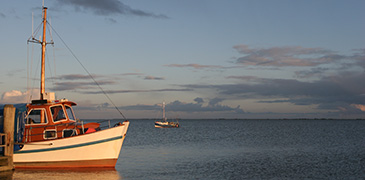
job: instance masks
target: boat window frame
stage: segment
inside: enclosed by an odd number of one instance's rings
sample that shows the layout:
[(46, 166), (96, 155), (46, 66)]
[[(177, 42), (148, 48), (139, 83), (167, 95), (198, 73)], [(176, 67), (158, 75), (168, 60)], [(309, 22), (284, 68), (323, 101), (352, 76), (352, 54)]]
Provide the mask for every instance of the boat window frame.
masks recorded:
[[(45, 129), (43, 132), (43, 139), (49, 140), (50, 139), (57, 139), (58, 134), (57, 136), (57, 130), (55, 129)], [(46, 137), (46, 133), (49, 132), (54, 132), (54, 137)]]
[[(27, 113), (25, 125), (31, 126), (32, 125), (43, 125), (48, 124), (49, 120), (48, 122), (48, 118), (46, 108), (33, 108), (28, 112)], [(35, 110), (43, 110), (45, 118), (45, 122), (43, 123), (39, 122), (41, 123), (29, 123), (29, 118), (31, 117), (29, 117), (32, 111), (34, 111)]]
[[(57, 122), (67, 121), (68, 119), (67, 113), (65, 113), (64, 105), (62, 104), (55, 104), (57, 105), (53, 105), (49, 107), (50, 112), (52, 119), (53, 123), (59, 123)], [(58, 107), (56, 106), (61, 106), (62, 108), (63, 114), (65, 115), (65, 119), (62, 119), (55, 121), (54, 117), (54, 113), (52, 112), (52, 108), (54, 107)]]
[(69, 137), (77, 136), (78, 135), (76, 130), (74, 129), (63, 129), (62, 132), (62, 137), (65, 138), (66, 138), (65, 135), (65, 131), (67, 131), (72, 130), (74, 134), (70, 136), (66, 136)]
[[(64, 107), (66, 111), (65, 110), (66, 114), (68, 120), (69, 119), (71, 121), (76, 122), (76, 117), (72, 107), (73, 106), (67, 105), (65, 103)], [(71, 119), (69, 115), (69, 111), (68, 113), (67, 108), (69, 108), (73, 118), (75, 119)]]

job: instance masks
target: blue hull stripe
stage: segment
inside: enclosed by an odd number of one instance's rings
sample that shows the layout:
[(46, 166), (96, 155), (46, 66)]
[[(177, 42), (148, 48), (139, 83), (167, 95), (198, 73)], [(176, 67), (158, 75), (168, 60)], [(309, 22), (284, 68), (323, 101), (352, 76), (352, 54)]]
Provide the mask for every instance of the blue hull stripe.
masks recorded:
[(107, 139), (96, 141), (81, 144), (66, 146), (54, 148), (42, 149), (35, 150), (15, 151), (14, 154), (18, 154), (29, 153), (43, 152), (59, 150), (75, 148), (79, 147), (92, 145), (102, 143), (119, 139), (121, 139), (124, 137), (122, 136), (119, 136), (115, 137)]
[(163, 127), (173, 127), (170, 125), (165, 125), (155, 124), (155, 125)]

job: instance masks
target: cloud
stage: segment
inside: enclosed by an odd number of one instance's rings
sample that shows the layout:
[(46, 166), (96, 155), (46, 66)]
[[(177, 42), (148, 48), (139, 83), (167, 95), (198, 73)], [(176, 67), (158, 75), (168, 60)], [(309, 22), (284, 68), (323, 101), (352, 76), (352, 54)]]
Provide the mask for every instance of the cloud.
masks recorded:
[(101, 94), (105, 92), (109, 94), (113, 94), (126, 93), (139, 93), (156, 92), (171, 92), (188, 91), (192, 91), (192, 89), (189, 89), (185, 88), (183, 89), (158, 89), (140, 90), (105, 90), (104, 92), (102, 91), (84, 91), (81, 93), (88, 94)]
[[(53, 83), (56, 85), (52, 88), (50, 88), (52, 92), (53, 91), (62, 91), (75, 90), (86, 89), (90, 89), (90, 87), (95, 87), (97, 86), (95, 82), (91, 82), (91, 81), (89, 82), (59, 82)], [(113, 81), (104, 80), (100, 80), (96, 82), (100, 85), (112, 85), (116, 83)]]
[(356, 52), (350, 57), (353, 59), (357, 60), (356, 66), (357, 65), (365, 69), (365, 49), (355, 49), (354, 51)]
[(26, 93), (22, 93), (21, 91), (13, 90), (12, 91), (6, 92), (5, 91), (2, 95), (1, 101), (2, 99), (2, 103), (6, 102), (19, 103), (26, 102)]
[(209, 102), (209, 106), (214, 106), (223, 101), (223, 99), (221, 98), (213, 98), (215, 99), (211, 99)]
[(0, 12), (0, 16), (1, 18), (5, 18), (6, 16), (6, 15)]
[(188, 67), (196, 69), (209, 69), (224, 68), (223, 66), (213, 65), (208, 65), (192, 64), (167, 64), (169, 65), (165, 65), (163, 66), (170, 67), (174, 67), (183, 68)]
[[(94, 113), (101, 113), (97, 111), (110, 112), (111, 112), (115, 110), (115, 107), (113, 106), (111, 106), (111, 104), (107, 102), (101, 103), (93, 103), (93, 101), (89, 99), (85, 100), (81, 100), (77, 101), (77, 106), (72, 107), (78, 112), (83, 111), (84, 111), (84, 114), (86, 110), (88, 112), (86, 112), (87, 114)], [(96, 118), (92, 116), (90, 116), (88, 117), (94, 118)]]
[(244, 111), (238, 106), (235, 108), (226, 105), (216, 104), (212, 105), (210, 104), (207, 106), (203, 106), (203, 104), (199, 103), (185, 103), (177, 100), (175, 101), (170, 103), (166, 106), (166, 110), (170, 111), (185, 112), (229, 112), (244, 113)]
[(118, 23), (117, 22), (115, 19), (111, 18), (105, 18), (105, 20), (106, 20), (112, 24)]
[(295, 66), (315, 66), (332, 62), (338, 60), (342, 60), (348, 57), (336, 54), (332, 51), (320, 48), (306, 48), (299, 46), (276, 47), (266, 48), (251, 48), (247, 45), (237, 45), (232, 47), (245, 56), (240, 57), (236, 59), (236, 63), (241, 65), (262, 66), (272, 66), (276, 67)]
[(317, 68), (312, 68), (309, 70), (305, 70), (297, 71), (295, 72), (295, 76), (299, 78), (304, 78), (319, 77), (323, 77), (323, 75), (325, 72), (330, 70), (330, 68), (316, 67)]
[[(365, 85), (363, 81), (365, 78), (365, 49), (356, 49), (352, 55), (346, 55), (336, 54), (331, 51), (319, 48), (305, 48), (297, 46), (291, 47), (276, 47), (263, 49), (251, 48), (246, 45), (235, 46), (238, 52), (245, 54), (241, 58), (237, 58), (237, 64), (278, 67), (295, 66), (294, 77), (300, 79), (269, 78), (271, 77), (264, 78), (256, 76), (238, 75), (226, 76), (227, 80), (232, 79), (239, 80), (242, 82), (210, 85), (193, 84), (180, 86), (196, 90), (203, 89), (206, 91), (214, 91), (218, 93), (217, 96), (231, 99), (254, 100), (258, 103), (283, 104), (291, 104), (301, 106), (315, 107), (318, 110), (328, 110), (333, 112), (350, 113), (358, 114), (362, 112), (364, 106), (361, 106), (365, 100)], [(291, 59), (292, 61), (285, 61)]]
[[(329, 59), (334, 59), (334, 63), (330, 65), (332, 66), (326, 65), (320, 66), (309, 68), (311, 69), (306, 69), (295, 71), (295, 76), (293, 77), (305, 79), (312, 78), (324, 78), (329, 75), (327, 74), (332, 74), (332, 76), (346, 77), (347, 76), (353, 76), (357, 74), (361, 74), (364, 71), (365, 67), (365, 49), (355, 49), (357, 50), (352, 50), (354, 51), (353, 55), (346, 56), (342, 55), (338, 55), (328, 56), (329, 57), (333, 57)], [(340, 60), (345, 60), (343, 61)]]
[(144, 79), (147, 80), (165, 80), (165, 78), (163, 77), (147, 76), (146, 75)]
[(365, 111), (365, 105), (359, 104), (352, 104), (353, 106), (362, 111)]
[(259, 77), (253, 76), (228, 76), (225, 78), (230, 79), (237, 79), (247, 81), (254, 81), (252, 82), (256, 81), (259, 81), (260, 79)]
[[(50, 88), (51, 91), (76, 91), (80, 93), (93, 94), (101, 94), (105, 92), (109, 94), (126, 93), (136, 93), (151, 92), (186, 91), (191, 91), (191, 89), (172, 89), (166, 88), (167, 89), (134, 90), (106, 90), (102, 91), (102, 90), (93, 91), (88, 91), (91, 89), (96, 89), (90, 87), (97, 87), (97, 85), (103, 86), (108, 85), (114, 85), (118, 83), (113, 80), (108, 76), (104, 75), (92, 75), (94, 80), (96, 80), (97, 84), (91, 79), (90, 75), (74, 74), (69, 74), (67, 75), (63, 75), (51, 78), (50, 79), (59, 80), (53, 83), (54, 87)], [(146, 80), (164, 80), (164, 77), (145, 76), (141, 73), (126, 73), (119, 76), (137, 76)], [(114, 76), (111, 78), (115, 78)]]
[(137, 76), (139, 78), (146, 80), (165, 80), (165, 77), (159, 77), (148, 75), (143, 74), (145, 73), (123, 73), (125, 74), (121, 74), (121, 76)]
[(166, 15), (153, 13), (131, 8), (130, 6), (126, 5), (118, 0), (101, 0), (103, 1), (97, 0), (57, 0), (57, 3), (62, 6), (62, 5), (73, 6), (76, 12), (85, 12), (90, 11), (95, 14), (98, 15), (102, 16), (121, 15), (127, 15), (144, 17), (163, 18), (168, 18)]
[[(92, 78), (88, 75), (76, 74), (70, 74), (66, 75), (62, 75), (55, 77), (49, 79), (65, 80), (81, 80), (90, 79)], [(103, 76), (97, 75), (92, 75), (93, 78), (101, 77)]]
[(1, 103), (4, 104), (8, 103), (12, 104), (17, 103), (24, 103), (29, 102), (30, 99), (28, 98), (35, 99), (39, 99), (39, 91), (38, 89), (34, 89), (26, 92), (22, 92), (17, 90), (13, 90), (6, 92), (3, 93), (1, 97)]
[(200, 98), (198, 97), (194, 99), (195, 102), (199, 104), (204, 103), (204, 102), (203, 98)]
[[(112, 80), (112, 78), (117, 79), (116, 77), (109, 77), (111, 76), (92, 74), (91, 76), (87, 75), (79, 74), (68, 74), (64, 75), (60, 75), (56, 77), (52, 77), (47, 79), (55, 80), (57, 81), (53, 83), (54, 87), (50, 88), (51, 91), (64, 91), (75, 90), (86, 89), (90, 89), (90, 87), (97, 87), (97, 85), (113, 85), (117, 83), (116, 81)], [(98, 83), (96, 84), (94, 81), (94, 79)], [(104, 79), (109, 79), (107, 80)]]
[[(204, 89), (218, 92), (218, 97), (228, 97), (232, 99), (256, 99), (258, 103), (291, 103), (297, 105), (317, 105), (318, 109), (338, 110), (342, 107), (348, 107), (352, 104), (362, 104), (365, 100), (365, 85), (363, 81), (365, 78), (365, 72), (358, 74), (349, 74), (341, 76), (327, 76), (315, 81), (308, 82), (306, 81), (301, 81), (293, 79), (274, 79), (249, 77), (252, 83), (245, 82), (234, 84), (206, 85), (195, 84), (187, 85), (182, 85), (182, 87), (193, 89)], [(209, 103), (219, 102), (220, 98)], [(242, 79), (247, 79), (247, 76), (243, 76)], [(233, 77), (239, 79), (239, 76)]]
[(111, 105), (110, 104), (106, 102), (101, 104), (100, 104), (95, 108), (98, 110), (102, 110), (107, 108)]
[(124, 73), (120, 75), (124, 76), (140, 76), (144, 74), (142, 73)]

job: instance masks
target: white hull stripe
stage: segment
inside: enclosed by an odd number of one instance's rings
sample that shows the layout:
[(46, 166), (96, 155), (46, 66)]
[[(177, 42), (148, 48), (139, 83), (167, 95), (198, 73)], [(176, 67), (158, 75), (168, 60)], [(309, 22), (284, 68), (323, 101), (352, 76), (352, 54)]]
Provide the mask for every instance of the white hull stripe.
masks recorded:
[(66, 146), (53, 148), (41, 149), (35, 150), (15, 151), (14, 154), (32, 153), (41, 152), (51, 151), (67, 149), (75, 148), (80, 147), (92, 145), (102, 143), (111, 141), (124, 138), (122, 137), (124, 136), (119, 136), (115, 137), (107, 139), (96, 141), (81, 144)]
[(177, 127), (175, 126), (169, 125), (165, 125), (155, 124), (155, 126), (162, 127)]

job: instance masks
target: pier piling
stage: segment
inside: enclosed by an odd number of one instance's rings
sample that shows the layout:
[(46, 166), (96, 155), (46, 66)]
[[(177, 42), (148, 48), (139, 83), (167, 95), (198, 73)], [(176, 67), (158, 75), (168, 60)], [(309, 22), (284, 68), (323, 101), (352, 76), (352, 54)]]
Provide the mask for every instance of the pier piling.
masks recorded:
[(13, 160), (14, 140), (14, 125), (15, 111), (15, 107), (12, 105), (10, 105), (9, 104), (4, 106), (3, 119), (4, 120), (3, 125), (3, 132), (5, 133), (1, 133), (0, 136), (3, 141), (2, 142), (1, 147), (3, 147), (3, 152), (4, 152), (3, 156), (0, 156), (0, 172), (3, 171), (13, 170), (14, 169)]

